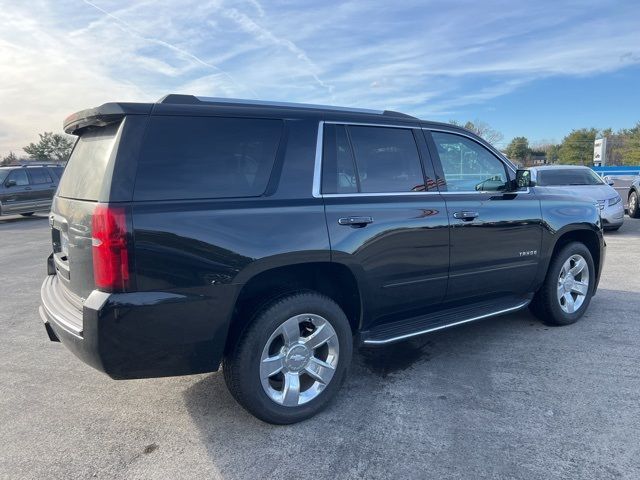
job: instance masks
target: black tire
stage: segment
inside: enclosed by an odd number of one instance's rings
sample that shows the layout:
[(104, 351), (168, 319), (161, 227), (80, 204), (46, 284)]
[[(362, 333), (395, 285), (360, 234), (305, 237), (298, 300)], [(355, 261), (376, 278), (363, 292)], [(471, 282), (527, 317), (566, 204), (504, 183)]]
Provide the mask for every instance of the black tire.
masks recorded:
[[(596, 278), (596, 274), (593, 259), (589, 250), (584, 244), (577, 242), (571, 242), (563, 247), (551, 260), (544, 283), (535, 295), (531, 305), (531, 310), (540, 320), (549, 325), (556, 326), (570, 325), (580, 319), (588, 307), (593, 294)], [(568, 313), (563, 310), (558, 299), (558, 279), (563, 265), (572, 255), (581, 255), (586, 261), (589, 274), (589, 284), (586, 296), (581, 306), (572, 313)]]
[[(315, 292), (303, 291), (278, 297), (257, 312), (232, 349), (222, 362), (225, 381), (231, 393), (238, 403), (257, 418), (272, 424), (291, 424), (307, 419), (321, 411), (335, 396), (344, 380), (351, 361), (353, 346), (352, 331), (348, 320), (341, 308), (330, 298)], [(260, 377), (260, 364), (262, 352), (270, 337), (286, 320), (301, 314), (318, 314), (331, 324), (337, 336), (339, 349), (338, 360), (333, 376), (324, 389), (312, 400), (297, 406), (285, 406), (277, 403), (268, 396), (262, 385)]]
[(640, 200), (637, 192), (635, 190), (630, 193), (628, 200), (628, 213), (630, 217), (635, 218), (640, 218), (640, 206), (639, 202)]
[(621, 225), (613, 227), (608, 227), (604, 228), (604, 230), (609, 232), (618, 231), (621, 227)]
[(27, 213), (22, 213), (19, 215), (27, 217), (34, 215), (35, 212), (25, 212)]

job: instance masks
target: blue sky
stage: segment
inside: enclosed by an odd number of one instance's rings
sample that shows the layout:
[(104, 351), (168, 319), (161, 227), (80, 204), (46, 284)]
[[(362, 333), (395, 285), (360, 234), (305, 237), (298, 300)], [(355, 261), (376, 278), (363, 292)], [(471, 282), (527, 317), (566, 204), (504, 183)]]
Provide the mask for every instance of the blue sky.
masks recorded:
[(30, 2), (3, 0), (0, 15), (0, 135), (0, 155), (23, 146), (44, 130), (59, 131), (64, 117), (77, 110), (110, 101), (153, 101), (170, 92), (394, 109), (437, 121), (482, 119), (503, 133), (506, 141), (517, 135), (526, 135), (532, 142), (558, 141), (572, 129), (587, 126), (621, 128), (640, 122), (640, 4), (636, 1), (430, 1), (297, 2), (284, 0), (210, 1), (34, 0)]

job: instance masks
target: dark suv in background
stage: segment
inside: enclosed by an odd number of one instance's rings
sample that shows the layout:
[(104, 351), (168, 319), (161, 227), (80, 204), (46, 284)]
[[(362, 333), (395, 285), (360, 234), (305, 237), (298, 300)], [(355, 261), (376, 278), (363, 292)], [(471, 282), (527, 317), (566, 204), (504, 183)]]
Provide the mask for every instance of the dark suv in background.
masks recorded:
[(39, 164), (28, 164), (30, 165), (0, 167), (0, 215), (9, 215), (18, 214), (29, 216), (38, 211), (49, 211), (55, 191), (62, 175), (63, 167), (59, 165)]
[(51, 340), (60, 340), (83, 361), (119, 380), (216, 371), (222, 362), (226, 382), (236, 400), (257, 417), (272, 423), (293, 423), (317, 413), (336, 394), (349, 366), (354, 344), (374, 347), (531, 306), (540, 319), (555, 326), (573, 323), (583, 315), (598, 284), (605, 253), (599, 210), (593, 202), (537, 191), (526, 171), (517, 171), (504, 156), (471, 132), (452, 125), (430, 122), (394, 112), (169, 95), (155, 104), (111, 103), (75, 114), (65, 121), (65, 132), (79, 136), (55, 197), (50, 218), (53, 250), (41, 292), (41, 314)]

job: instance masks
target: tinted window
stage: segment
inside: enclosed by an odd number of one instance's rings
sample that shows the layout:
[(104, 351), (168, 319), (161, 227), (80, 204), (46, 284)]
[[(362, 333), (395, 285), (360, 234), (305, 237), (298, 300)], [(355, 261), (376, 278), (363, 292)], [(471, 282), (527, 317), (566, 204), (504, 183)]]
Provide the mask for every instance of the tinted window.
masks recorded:
[(346, 131), (345, 127), (341, 125), (326, 125), (324, 133), (323, 164), (323, 193), (356, 193), (358, 190), (357, 179), (353, 155)]
[(26, 170), (24, 169), (18, 169), (20, 170), (15, 170), (10, 173), (7, 180), (11, 180), (15, 181), (17, 186), (25, 186), (29, 185), (29, 182)]
[(63, 167), (51, 167), (50, 169), (57, 178), (60, 179), (62, 176), (64, 169)]
[(282, 130), (282, 120), (205, 117), (182, 117), (160, 116), (151, 118), (138, 167), (134, 198), (140, 200), (240, 197), (259, 196), (265, 191), (274, 162)]
[(52, 181), (50, 176), (48, 172), (45, 168), (32, 168), (28, 170), (34, 184), (38, 184), (51, 183)]
[(353, 147), (361, 192), (372, 193), (424, 191), (424, 179), (417, 147), (411, 130), (398, 128), (349, 126), (348, 129)]
[(112, 124), (107, 126), (90, 130), (82, 134), (75, 146), (66, 167), (66, 171), (59, 184), (58, 195), (62, 197), (90, 200), (98, 200), (114, 145), (119, 124)]
[(537, 184), (541, 186), (555, 186), (578, 185), (601, 185), (604, 183), (596, 173), (589, 169), (563, 169), (551, 170), (542, 170), (537, 173)]
[(432, 132), (432, 136), (435, 142), (444, 173), (448, 191), (491, 191), (502, 190), (506, 187), (507, 178), (504, 164), (486, 148), (472, 140), (458, 135), (439, 132)]

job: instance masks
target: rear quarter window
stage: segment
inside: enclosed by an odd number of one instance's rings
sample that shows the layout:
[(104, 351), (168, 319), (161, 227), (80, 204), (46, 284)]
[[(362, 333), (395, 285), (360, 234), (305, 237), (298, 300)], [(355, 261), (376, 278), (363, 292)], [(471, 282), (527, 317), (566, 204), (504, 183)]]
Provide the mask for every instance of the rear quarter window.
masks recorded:
[(155, 116), (151, 118), (139, 160), (134, 193), (134, 200), (165, 200), (246, 197), (261, 196), (266, 189), (274, 163), (283, 127), (282, 120), (214, 117)]

